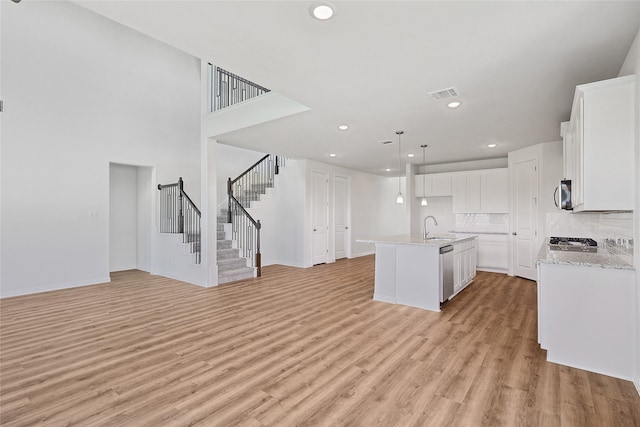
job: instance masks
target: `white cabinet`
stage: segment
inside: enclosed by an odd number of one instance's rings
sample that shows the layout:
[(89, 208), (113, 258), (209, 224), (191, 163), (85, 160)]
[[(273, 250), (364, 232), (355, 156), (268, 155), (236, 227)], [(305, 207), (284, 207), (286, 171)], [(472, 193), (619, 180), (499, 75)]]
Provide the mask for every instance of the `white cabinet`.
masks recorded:
[(431, 174), (431, 192), (430, 196), (436, 197), (451, 196), (452, 194), (452, 174)]
[(504, 272), (508, 269), (508, 239), (506, 234), (479, 234), (477, 240), (477, 268), (481, 270)]
[(508, 168), (489, 170), (481, 172), (481, 211), (485, 213), (508, 213)]
[[(452, 174), (440, 173), (438, 174), (427, 174), (415, 175), (415, 197), (422, 197), (423, 194), (429, 197), (435, 197), (452, 196)], [(424, 187), (424, 194), (423, 192)]]
[(635, 320), (634, 307), (634, 291), (635, 271), (630, 269), (622, 269), (539, 263), (538, 268), (538, 340), (542, 348), (546, 350), (548, 361), (632, 381), (635, 370), (634, 356), (635, 352), (634, 339)]
[(626, 210), (634, 210), (634, 182), (632, 178), (634, 169), (634, 122), (635, 118), (634, 97), (635, 76), (627, 76), (599, 82), (577, 86), (572, 109), (570, 123), (564, 139), (565, 165), (565, 177), (572, 180), (572, 202), (575, 211)]
[(473, 172), (461, 173), (457, 174), (452, 177), (452, 194), (453, 198), (452, 203), (453, 213), (476, 213), (481, 212), (481, 187), (480, 174)]
[(508, 168), (501, 168), (478, 171), (473, 171), (457, 173), (452, 177), (452, 205), (454, 213), (508, 213)]
[(476, 274), (476, 239), (472, 239), (464, 242), (454, 244), (453, 254), (454, 276), (454, 295), (459, 292), (470, 283), (471, 283)]

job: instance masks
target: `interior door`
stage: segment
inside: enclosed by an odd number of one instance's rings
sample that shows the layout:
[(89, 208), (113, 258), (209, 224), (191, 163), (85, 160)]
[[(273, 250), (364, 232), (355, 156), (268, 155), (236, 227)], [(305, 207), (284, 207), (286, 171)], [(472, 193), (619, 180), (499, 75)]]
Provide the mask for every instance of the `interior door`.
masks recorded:
[(348, 209), (349, 200), (348, 199), (348, 178), (343, 176), (336, 176), (334, 183), (334, 224), (335, 260), (348, 257), (349, 226)]
[(510, 165), (510, 170), (512, 186), (512, 262), (514, 275), (536, 281), (537, 275), (535, 261), (538, 250), (537, 238), (538, 210), (538, 179), (537, 174), (538, 158), (528, 159), (515, 159)]
[(312, 251), (312, 261), (313, 265), (319, 264), (327, 262), (328, 248), (328, 174), (325, 172), (312, 171), (312, 224), (313, 228), (312, 241), (313, 246)]

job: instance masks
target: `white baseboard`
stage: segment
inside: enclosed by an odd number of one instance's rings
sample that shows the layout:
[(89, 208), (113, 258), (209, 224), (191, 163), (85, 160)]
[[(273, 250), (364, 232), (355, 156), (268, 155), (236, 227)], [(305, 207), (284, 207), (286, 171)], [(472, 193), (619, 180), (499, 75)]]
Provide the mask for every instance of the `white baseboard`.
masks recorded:
[(348, 258), (351, 259), (366, 256), (375, 254), (375, 250), (374, 251), (370, 251), (359, 253), (353, 254)]
[(508, 271), (505, 269), (494, 268), (482, 267), (477, 267), (477, 271), (489, 272), (505, 274), (508, 274)]
[(18, 296), (25, 295), (35, 294), (45, 292), (55, 291), (72, 288), (95, 285), (111, 282), (111, 278), (108, 276), (106, 277), (96, 278), (92, 279), (70, 282), (62, 284), (50, 285), (42, 288), (34, 289), (30, 289), (23, 291), (21, 290), (17, 292), (3, 293), (0, 296), (0, 298), (6, 298)]
[(374, 294), (373, 299), (375, 301), (383, 302), (387, 303), (396, 304), (396, 298), (394, 297), (378, 294)]

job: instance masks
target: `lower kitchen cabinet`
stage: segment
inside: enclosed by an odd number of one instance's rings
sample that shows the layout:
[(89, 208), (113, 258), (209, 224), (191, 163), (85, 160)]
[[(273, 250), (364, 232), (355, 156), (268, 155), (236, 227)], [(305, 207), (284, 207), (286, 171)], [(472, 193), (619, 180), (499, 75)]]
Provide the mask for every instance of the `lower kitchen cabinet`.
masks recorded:
[(506, 234), (479, 234), (477, 240), (477, 268), (480, 270), (506, 273), (508, 269), (508, 239)]
[(634, 372), (635, 336), (634, 291), (635, 271), (631, 269), (621, 269), (546, 263), (538, 263), (538, 338), (541, 348), (546, 349), (548, 361), (632, 381)]
[(476, 247), (476, 239), (475, 239), (454, 245), (453, 255), (454, 275), (454, 295), (459, 292), (472, 282), (476, 274), (476, 260), (477, 256)]

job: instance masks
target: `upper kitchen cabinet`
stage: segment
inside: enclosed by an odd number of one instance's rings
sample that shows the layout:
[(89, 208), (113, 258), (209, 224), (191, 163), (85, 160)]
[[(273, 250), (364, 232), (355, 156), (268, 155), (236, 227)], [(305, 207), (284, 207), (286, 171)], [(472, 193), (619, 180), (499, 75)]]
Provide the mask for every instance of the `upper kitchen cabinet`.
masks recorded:
[(452, 175), (449, 173), (438, 173), (436, 174), (427, 174), (415, 175), (415, 197), (422, 197), (424, 194), (428, 197), (435, 197), (452, 196)]
[(572, 200), (574, 211), (611, 211), (634, 210), (634, 178), (634, 120), (635, 116), (634, 99), (635, 76), (627, 76), (599, 82), (577, 86), (575, 93), (569, 125), (565, 127), (564, 133), (565, 177), (572, 180)]
[(452, 190), (453, 196), (452, 205), (454, 213), (508, 213), (508, 168), (502, 168), (500, 169), (493, 169), (460, 173), (453, 176), (452, 181)]
[(467, 172), (454, 175), (452, 179), (452, 207), (454, 213), (477, 213), (481, 212), (481, 180), (479, 172)]
[(489, 170), (481, 172), (481, 207), (483, 212), (490, 213), (508, 213), (508, 168), (500, 169)]

